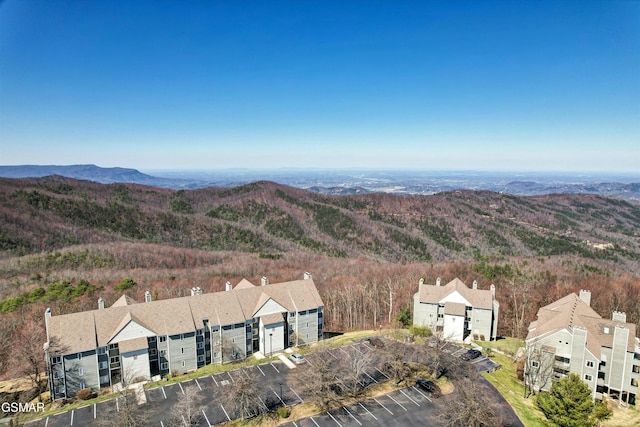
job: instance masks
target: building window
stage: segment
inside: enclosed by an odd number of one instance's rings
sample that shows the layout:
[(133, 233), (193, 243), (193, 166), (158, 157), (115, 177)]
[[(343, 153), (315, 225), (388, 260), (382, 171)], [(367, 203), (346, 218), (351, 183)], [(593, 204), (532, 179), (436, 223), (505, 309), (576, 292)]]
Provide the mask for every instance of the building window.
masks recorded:
[(107, 369), (108, 367), (108, 363), (106, 361), (103, 361), (99, 362), (99, 369), (102, 370)]
[(86, 388), (86, 385), (84, 381), (81, 381), (79, 385), (80, 387), (80, 389), (82, 389)]
[(55, 394), (64, 394), (65, 392), (65, 387), (64, 385), (60, 385), (55, 387)]
[(78, 360), (82, 360), (82, 353), (77, 353), (77, 358)]
[(185, 367), (186, 366), (186, 362), (184, 361), (182, 361), (181, 364), (182, 367)]
[(630, 382), (630, 385), (636, 387), (638, 387), (638, 379), (632, 378)]
[(61, 356), (53, 356), (51, 359), (51, 363), (53, 364), (57, 364), (61, 363), (62, 359)]
[(109, 383), (109, 375), (103, 375), (105, 376), (100, 376), (100, 383), (102, 384)]
[(204, 329), (197, 329), (197, 335), (204, 335)]
[(296, 315), (296, 313), (294, 312), (290, 312), (289, 315), (290, 318), (294, 318)]
[(181, 354), (184, 354), (184, 348), (181, 348)]
[(537, 361), (532, 361), (531, 364), (532, 367), (537, 368), (539, 367), (539, 362)]
[(150, 343), (155, 342), (156, 342), (156, 337), (154, 336), (152, 336), (148, 338), (148, 340)]
[(202, 342), (198, 342), (197, 344), (197, 348), (199, 349), (203, 349), (204, 347), (204, 343)]
[[(81, 368), (78, 368), (78, 374), (79, 376), (83, 376), (84, 375), (84, 371), (83, 368), (79, 367)], [(80, 387), (83, 388), (85, 387)]]
[(565, 364), (569, 364), (570, 363), (570, 359), (565, 357), (559, 356), (555, 356), (556, 363), (557, 362)]
[(636, 373), (640, 373), (640, 366), (638, 365), (633, 365), (632, 372)]
[(112, 344), (109, 344), (109, 348), (110, 350), (114, 350), (118, 349), (118, 344), (116, 343)]
[(62, 371), (54, 371), (54, 376), (53, 374), (54, 379), (59, 379), (63, 377)]
[(112, 364), (119, 363), (119, 356), (114, 356), (110, 357), (110, 363)]
[(587, 361), (586, 363), (586, 367), (593, 368), (594, 366), (594, 362), (592, 361)]
[(167, 338), (167, 336), (165, 335), (159, 337), (159, 342), (166, 342)]
[(591, 375), (587, 374), (584, 376), (584, 380), (589, 382), (592, 381), (593, 377)]
[(149, 350), (149, 355), (152, 356), (156, 356), (157, 354), (157, 350), (154, 348), (153, 348)]
[(197, 360), (199, 361), (197, 362), (204, 362), (204, 355), (199, 355)]
[(168, 370), (168, 363), (164, 362), (166, 363), (161, 363), (161, 370)]
[(184, 334), (180, 334), (180, 340), (183, 341), (184, 339)]
[(161, 350), (160, 353), (161, 356), (166, 356), (167, 352), (167, 350)]
[(101, 355), (106, 354), (107, 350), (107, 347), (99, 347), (98, 350), (98, 355)]

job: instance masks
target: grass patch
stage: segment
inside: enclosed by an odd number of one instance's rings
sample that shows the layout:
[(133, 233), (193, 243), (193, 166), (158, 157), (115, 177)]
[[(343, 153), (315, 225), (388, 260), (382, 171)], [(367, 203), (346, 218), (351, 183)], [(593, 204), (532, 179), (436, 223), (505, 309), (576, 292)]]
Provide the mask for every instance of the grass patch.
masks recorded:
[(502, 365), (502, 369), (489, 373), (483, 372), (482, 374), (500, 393), (515, 411), (517, 415), (527, 427), (544, 427), (546, 424), (546, 420), (543, 414), (536, 406), (532, 398), (524, 399), (524, 385), (518, 381), (516, 373), (516, 364), (509, 358), (500, 354), (496, 353), (493, 359)]
[(492, 348), (490, 349), (501, 351), (507, 355), (515, 355), (520, 347), (524, 347), (525, 344), (523, 340), (509, 337), (499, 338), (499, 339), (495, 341), (473, 341), (478, 345), (484, 348)]

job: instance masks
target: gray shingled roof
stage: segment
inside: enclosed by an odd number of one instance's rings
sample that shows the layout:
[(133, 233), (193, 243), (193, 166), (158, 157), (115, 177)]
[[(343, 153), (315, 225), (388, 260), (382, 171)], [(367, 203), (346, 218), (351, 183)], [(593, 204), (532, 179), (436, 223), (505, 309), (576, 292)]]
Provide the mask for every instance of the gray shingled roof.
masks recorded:
[(456, 291), (466, 299), (473, 307), (493, 310), (492, 302), (493, 298), (490, 290), (469, 289), (460, 279), (456, 278), (444, 286), (439, 286), (423, 284), (419, 289), (419, 296), (420, 302), (431, 303), (438, 303), (448, 295)]
[(323, 303), (312, 279), (271, 284), (264, 286), (244, 286), (228, 291), (134, 304), (130, 304), (130, 299), (124, 297), (117, 300), (128, 304), (116, 304), (107, 308), (50, 317), (48, 327), (52, 354), (60, 353), (64, 354), (90, 350), (100, 346), (107, 346), (110, 340), (128, 324), (133, 321), (150, 330), (157, 335), (173, 335), (190, 332), (203, 327), (203, 319), (208, 319), (210, 325), (226, 325), (243, 322), (252, 318), (259, 301), (263, 304), (270, 298), (282, 305), (287, 311), (300, 311), (320, 307)]
[[(587, 328), (587, 347), (592, 354), (599, 358), (601, 357), (601, 347), (612, 347), (613, 339), (613, 332), (616, 325), (628, 328), (630, 337), (636, 337), (636, 324), (627, 323), (604, 319), (575, 293), (572, 293), (560, 299), (539, 309), (536, 321), (530, 324), (526, 341), (533, 341), (558, 331), (566, 329), (570, 331), (575, 327)], [(628, 344), (628, 351), (634, 351), (635, 346), (634, 339), (629, 339)], [(605, 327), (609, 327), (610, 333), (605, 335), (604, 331)]]

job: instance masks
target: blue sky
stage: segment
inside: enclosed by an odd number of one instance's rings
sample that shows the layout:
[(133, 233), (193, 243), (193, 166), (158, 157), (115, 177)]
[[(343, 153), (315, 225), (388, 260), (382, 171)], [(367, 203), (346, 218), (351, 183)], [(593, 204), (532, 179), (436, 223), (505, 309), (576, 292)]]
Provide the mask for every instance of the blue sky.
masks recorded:
[(89, 163), (142, 169), (186, 169), (308, 167), (347, 167), (502, 170), (623, 171), (640, 173), (640, 1), (338, 1), (56, 1), (6, 0), (0, 4), (0, 165)]

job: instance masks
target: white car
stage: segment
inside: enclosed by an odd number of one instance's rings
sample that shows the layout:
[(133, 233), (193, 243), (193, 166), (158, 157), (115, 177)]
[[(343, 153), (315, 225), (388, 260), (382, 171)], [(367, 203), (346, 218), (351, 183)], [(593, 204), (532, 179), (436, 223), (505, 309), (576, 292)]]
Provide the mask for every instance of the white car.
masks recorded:
[(301, 354), (297, 353), (294, 353), (289, 356), (289, 359), (296, 364), (300, 364), (305, 362), (305, 360), (303, 356)]

